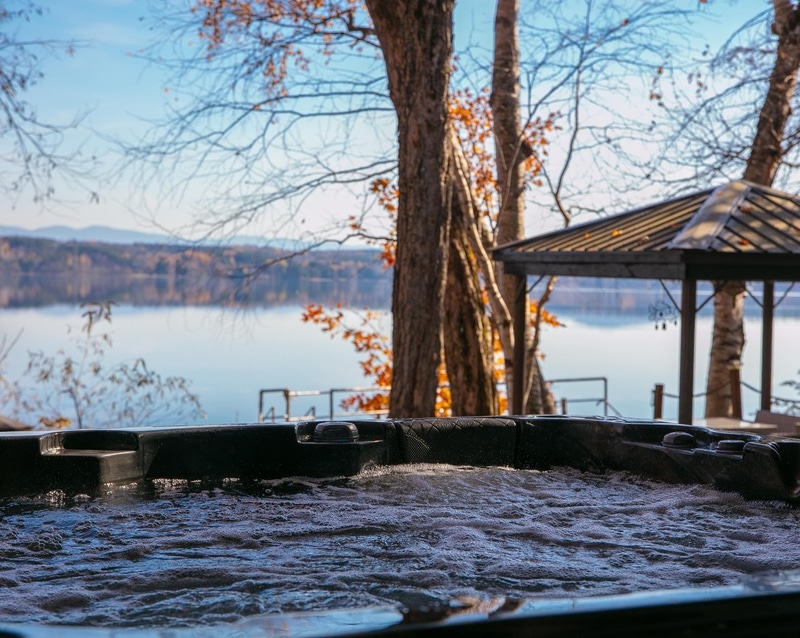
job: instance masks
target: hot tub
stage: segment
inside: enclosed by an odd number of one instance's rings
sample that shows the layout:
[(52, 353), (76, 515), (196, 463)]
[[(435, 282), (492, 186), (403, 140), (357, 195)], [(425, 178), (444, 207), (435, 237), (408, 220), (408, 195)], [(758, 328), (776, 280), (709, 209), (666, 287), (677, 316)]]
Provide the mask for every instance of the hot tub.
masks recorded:
[(0, 581), (5, 586), (0, 609), (0, 635), (49, 637), (78, 635), (263, 636), (375, 634), (396, 635), (564, 635), (630, 632), (663, 634), (796, 635), (800, 614), (798, 499), (798, 439), (718, 432), (700, 427), (611, 418), (513, 417), (156, 428), (129, 430), (0, 434)]

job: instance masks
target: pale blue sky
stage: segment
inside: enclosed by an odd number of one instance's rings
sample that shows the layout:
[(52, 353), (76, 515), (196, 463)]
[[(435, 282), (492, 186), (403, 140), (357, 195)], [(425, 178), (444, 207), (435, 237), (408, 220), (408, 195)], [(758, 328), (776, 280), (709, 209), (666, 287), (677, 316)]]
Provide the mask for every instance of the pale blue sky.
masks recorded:
[[(163, 91), (164, 75), (161, 70), (144, 63), (134, 55), (151, 41), (146, 0), (43, 0), (37, 3), (46, 9), (43, 17), (33, 18), (29, 25), (20, 25), (20, 37), (76, 41), (78, 45), (73, 55), (62, 55), (45, 59), (42, 67), (45, 78), (27, 93), (27, 98), (36, 108), (41, 120), (56, 123), (70, 122), (77, 116), (85, 116), (80, 126), (68, 135), (66, 145), (80, 148), (84, 155), (98, 155), (104, 169), (116, 162), (115, 152), (101, 136), (133, 139), (147, 128), (144, 119), (160, 117), (166, 97)], [(125, 187), (90, 182), (101, 194), (101, 203), (89, 203), (87, 193), (61, 183), (56, 184), (58, 195), (68, 200), (51, 202), (42, 207), (31, 203), (30, 193), (23, 193), (13, 208), (4, 206), (0, 212), (0, 224), (35, 228), (52, 224), (80, 227), (96, 224), (135, 229), (139, 223), (125, 207)]]
[[(152, 43), (154, 35), (148, 0), (37, 0), (46, 10), (45, 17), (35, 19), (21, 32), (28, 36), (80, 41), (75, 55), (46, 60), (43, 67), (46, 76), (40, 85), (29, 92), (29, 100), (36, 105), (43, 120), (65, 122), (84, 112), (86, 117), (81, 127), (69, 136), (67, 143), (80, 146), (84, 154), (97, 154), (104, 168), (112, 167), (119, 157), (102, 136), (136, 140), (148, 129), (145, 120), (160, 118), (169, 99), (176, 99), (164, 90), (168, 86), (167, 72), (136, 57), (136, 53)], [(81, 227), (96, 224), (140, 230), (154, 230), (148, 221), (153, 215), (168, 229), (187, 224), (193, 204), (170, 206), (143, 214), (133, 206), (130, 184), (124, 182), (99, 184), (100, 203), (89, 203), (87, 193), (58, 183), (58, 192), (67, 202), (56, 201), (44, 207), (32, 204), (29, 194), (23, 194), (15, 204), (0, 205), (0, 225), (14, 225), (32, 229), (53, 224)], [(467, 32), (469, 37), (490, 43), (493, 4), (487, 0), (459, 0), (456, 38)], [(714, 0), (711, 4), (721, 11), (718, 33), (706, 33), (702, 39), (712, 41), (728, 34), (732, 25), (741, 24), (745, 16), (763, 9), (768, 3), (764, 0)], [(325, 204), (311, 200), (308, 206)], [(696, 6), (696, 0), (687, 0), (687, 4)]]

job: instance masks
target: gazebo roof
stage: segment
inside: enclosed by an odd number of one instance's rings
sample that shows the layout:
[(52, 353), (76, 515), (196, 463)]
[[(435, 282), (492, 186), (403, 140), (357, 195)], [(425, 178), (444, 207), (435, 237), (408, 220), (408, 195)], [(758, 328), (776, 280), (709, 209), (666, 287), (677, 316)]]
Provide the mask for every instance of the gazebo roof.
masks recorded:
[(575, 276), (696, 280), (800, 280), (800, 197), (743, 181), (735, 181), (711, 190), (703, 191), (502, 246), (494, 250), (494, 259), (505, 263), (506, 272), (517, 274), (571, 275)]

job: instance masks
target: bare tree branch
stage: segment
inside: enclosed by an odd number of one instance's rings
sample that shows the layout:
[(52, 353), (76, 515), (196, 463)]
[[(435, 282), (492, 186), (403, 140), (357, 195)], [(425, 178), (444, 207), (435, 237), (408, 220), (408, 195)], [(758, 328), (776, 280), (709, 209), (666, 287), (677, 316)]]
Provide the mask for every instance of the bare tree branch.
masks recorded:
[[(97, 166), (94, 158), (82, 156), (80, 151), (63, 151), (65, 133), (76, 129), (83, 121), (85, 114), (77, 115), (67, 122), (53, 122), (40, 118), (36, 106), (25, 99), (26, 92), (45, 77), (42, 69), (44, 60), (59, 55), (72, 55), (78, 43), (46, 39), (27, 39), (18, 35), (15, 24), (28, 22), (42, 15), (43, 10), (34, 3), (26, 0), (11, 0), (0, 6), (0, 189), (15, 199), (29, 191), (34, 201), (40, 203), (53, 198), (55, 193), (55, 178), (59, 176), (67, 177), (73, 182), (83, 183)], [(86, 188), (92, 201), (99, 197), (94, 190)]]

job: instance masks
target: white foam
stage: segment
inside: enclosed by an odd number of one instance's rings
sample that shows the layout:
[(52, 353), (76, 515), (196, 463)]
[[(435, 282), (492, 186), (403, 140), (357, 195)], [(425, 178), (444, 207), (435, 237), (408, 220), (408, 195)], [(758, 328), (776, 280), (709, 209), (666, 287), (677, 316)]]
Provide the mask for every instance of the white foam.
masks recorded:
[(245, 485), (231, 480), (212, 487), (177, 481), (159, 481), (143, 496), (126, 487), (97, 498), (52, 493), (37, 499), (0, 500), (0, 583), (6, 593), (0, 599), (0, 621), (122, 626), (191, 625), (230, 621), (250, 614), (383, 604), (413, 605), (464, 598), (597, 595), (689, 586), (714, 586), (736, 582), (742, 574), (796, 567), (796, 549), (800, 544), (799, 510), (782, 503), (752, 502), (702, 486), (666, 485), (614, 472), (600, 476), (569, 470), (539, 472), (508, 469), (420, 465), (373, 469), (351, 479), (319, 480), (296, 478)]

